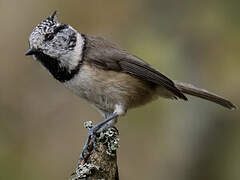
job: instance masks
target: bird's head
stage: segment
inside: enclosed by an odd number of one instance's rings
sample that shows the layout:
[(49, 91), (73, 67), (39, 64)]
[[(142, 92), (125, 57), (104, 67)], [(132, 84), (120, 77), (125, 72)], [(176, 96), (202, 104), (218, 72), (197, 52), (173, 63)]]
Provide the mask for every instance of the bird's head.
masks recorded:
[(29, 38), (30, 49), (26, 52), (26, 55), (35, 55), (38, 53), (42, 53), (49, 56), (53, 58), (60, 58), (65, 55), (72, 51), (76, 45), (77, 38), (77, 34), (76, 30), (71, 27), (70, 25), (62, 24), (57, 21), (56, 12), (56, 10), (54, 13), (35, 27)]

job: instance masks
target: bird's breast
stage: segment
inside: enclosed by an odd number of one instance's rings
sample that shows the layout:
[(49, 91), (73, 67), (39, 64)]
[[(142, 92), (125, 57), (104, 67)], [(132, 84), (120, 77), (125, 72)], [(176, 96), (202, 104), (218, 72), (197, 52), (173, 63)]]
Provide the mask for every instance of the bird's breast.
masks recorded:
[(151, 85), (143, 81), (131, 76), (128, 74), (119, 72), (103, 70), (89, 64), (84, 63), (81, 67), (79, 73), (71, 80), (64, 83), (67, 87), (71, 89), (74, 93), (90, 102), (90, 103), (94, 105), (99, 109), (105, 111), (110, 112), (110, 113), (114, 111), (115, 105), (119, 104), (124, 106), (127, 109), (138, 106), (144, 104), (153, 99), (155, 90)]

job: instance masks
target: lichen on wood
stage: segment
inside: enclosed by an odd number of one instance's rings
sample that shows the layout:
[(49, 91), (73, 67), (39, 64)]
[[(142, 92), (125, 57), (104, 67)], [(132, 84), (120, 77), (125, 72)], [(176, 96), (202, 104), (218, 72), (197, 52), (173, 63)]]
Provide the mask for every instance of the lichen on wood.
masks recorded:
[[(71, 178), (71, 180), (85, 179), (88, 180), (100, 180), (98, 179), (105, 180), (118, 180), (119, 178), (117, 162), (117, 155), (116, 151), (119, 146), (119, 133), (116, 127), (112, 127), (96, 135), (97, 146), (94, 149), (92, 141), (89, 142), (87, 150), (89, 150), (88, 151), (85, 155), (84, 159), (80, 162), (80, 164), (73, 174)], [(88, 129), (92, 127), (92, 123), (91, 122), (87, 122), (83, 124)]]

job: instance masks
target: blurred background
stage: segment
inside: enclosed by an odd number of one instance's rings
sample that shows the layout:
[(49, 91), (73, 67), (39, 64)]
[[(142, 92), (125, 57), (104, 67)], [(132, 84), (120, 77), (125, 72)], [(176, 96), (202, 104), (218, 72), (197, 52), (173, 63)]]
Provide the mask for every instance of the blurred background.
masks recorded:
[[(67, 179), (76, 167), (78, 157), (81, 151), (88, 132), (83, 127), (83, 122), (90, 120), (96, 123), (103, 119), (95, 109), (83, 100), (77, 97), (55, 80), (31, 57), (25, 57), (24, 53), (28, 48), (28, 38), (34, 27), (57, 9), (59, 22), (70, 24), (82, 33), (103, 36), (116, 42), (129, 51), (145, 60), (170, 78), (191, 83), (200, 87), (205, 88), (230, 99), (236, 104), (240, 106), (240, 73), (239, 69), (240, 65), (240, 30), (239, 13), (240, 1), (234, 0), (199, 0), (195, 1), (185, 0), (123, 0), (119, 1), (105, 0), (39, 0), (0, 0), (0, 50), (0, 147), (0, 179), (36, 180)], [(219, 106), (196, 98), (189, 97), (189, 102), (165, 100), (161, 99), (143, 107), (129, 111), (127, 115), (119, 120), (118, 127), (120, 131), (120, 148), (118, 152), (118, 160), (121, 179), (201, 180), (236, 180), (240, 179), (240, 111), (230, 111)]]

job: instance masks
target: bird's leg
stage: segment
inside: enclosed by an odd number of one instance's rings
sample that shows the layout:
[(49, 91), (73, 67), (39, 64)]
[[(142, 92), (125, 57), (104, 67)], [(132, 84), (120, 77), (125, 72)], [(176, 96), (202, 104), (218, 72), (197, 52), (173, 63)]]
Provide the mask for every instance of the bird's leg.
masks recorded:
[[(118, 117), (114, 118), (107, 122), (102, 125), (96, 132), (97, 133), (101, 134), (99, 133), (103, 132), (117, 123), (117, 118)], [(96, 134), (94, 134), (91, 136), (92, 140), (94, 149), (98, 149), (97, 148), (96, 141), (97, 143), (96, 138)], [(112, 115), (104, 117), (106, 118), (106, 119), (111, 116)]]
[[(118, 117), (114, 118), (108, 122), (104, 124), (101, 128), (98, 129), (97, 133), (100, 133), (108, 129), (109, 128), (114, 126), (117, 122), (118, 118), (116, 118)], [(106, 119), (110, 116), (109, 115), (105, 117)]]
[(88, 145), (91, 139), (92, 139), (93, 147), (96, 148), (96, 133), (97, 133), (101, 132), (105, 130), (111, 126), (116, 123), (116, 120), (119, 115), (117, 112), (112, 113), (114, 114), (109, 115), (106, 119), (94, 126), (89, 130), (88, 136), (83, 148), (83, 150), (80, 157), (78, 164), (79, 166), (85, 158), (85, 155), (88, 151)]
[[(97, 132), (99, 134), (104, 131), (108, 129), (108, 128), (113, 126), (113, 125), (117, 123), (117, 117), (118, 117), (117, 113), (112, 113), (114, 114), (107, 115), (105, 116), (105, 120), (104, 120), (98, 124), (93, 127), (91, 128), (94, 128), (96, 126), (96, 128), (92, 130), (92, 129), (90, 129), (90, 133), (89, 131), (91, 137), (90, 137), (93, 144), (94, 149), (97, 149), (96, 140), (96, 136)], [(92, 131), (92, 134), (91, 132)]]

